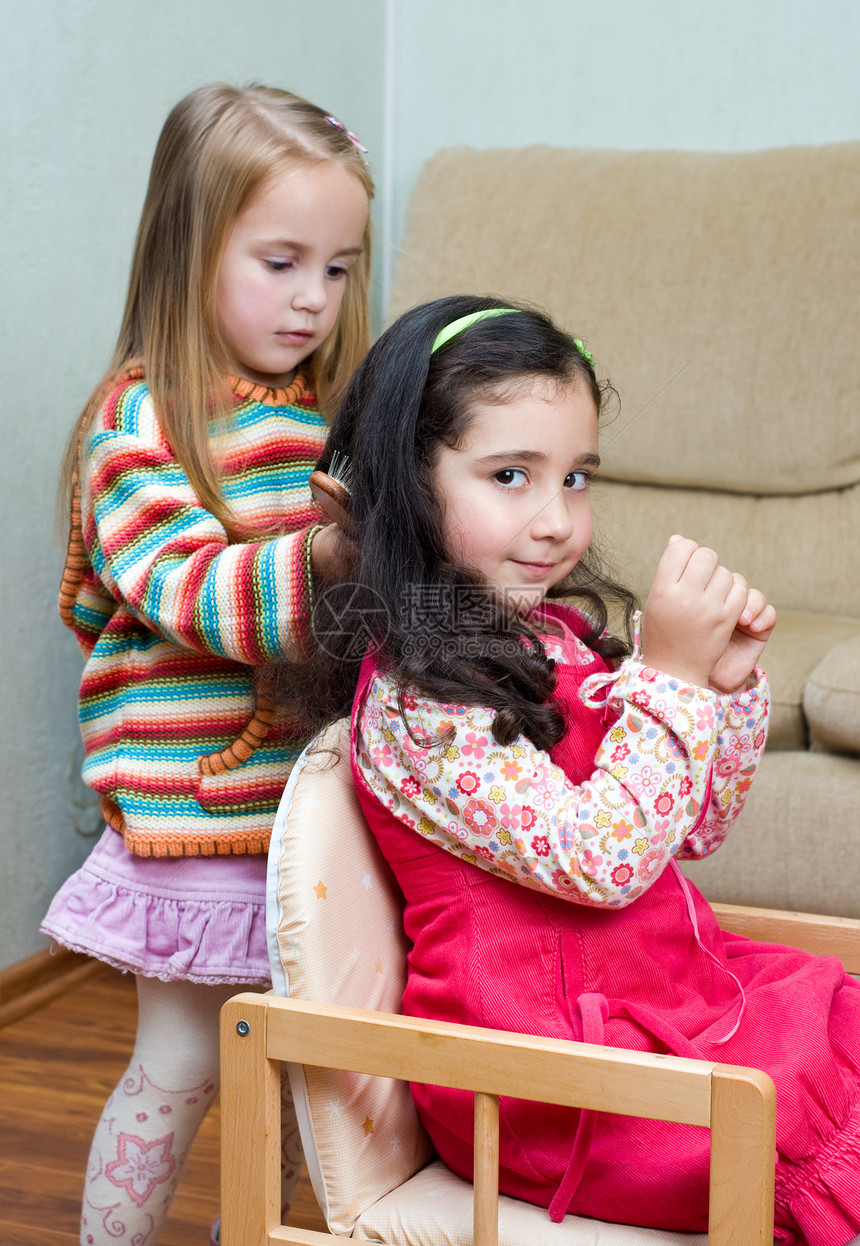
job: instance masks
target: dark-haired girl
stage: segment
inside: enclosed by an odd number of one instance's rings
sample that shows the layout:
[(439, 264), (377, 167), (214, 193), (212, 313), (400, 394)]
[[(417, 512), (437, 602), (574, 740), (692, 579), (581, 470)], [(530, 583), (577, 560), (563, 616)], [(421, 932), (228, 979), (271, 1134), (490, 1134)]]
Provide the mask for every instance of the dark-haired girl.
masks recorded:
[[(757, 661), (776, 620), (773, 608), (709, 550), (675, 535), (659, 563), (632, 653), (605, 633), (609, 605), (631, 613), (631, 597), (603, 577), (590, 559), (589, 483), (598, 467), (598, 417), (603, 393), (586, 349), (535, 311), (462, 296), (415, 308), (384, 333), (352, 380), (327, 445), (350, 456), (357, 584), (329, 605), (339, 623), (326, 634), (325, 706), (330, 717), (352, 706), (352, 765), (361, 807), (404, 892), (406, 930), (413, 943), (403, 1009), (413, 1015), (765, 1068), (778, 1088), (776, 1235), (779, 1241), (844, 1246), (860, 1229), (860, 990), (836, 961), (722, 934), (706, 901), (680, 872), (675, 860), (708, 855), (718, 847), (741, 809), (765, 743), (769, 693)], [(709, 1138), (702, 1129), (502, 1099), (500, 1188), (547, 1208), (556, 1221), (569, 1212), (679, 1230), (706, 1230)], [(456, 1173), (472, 1176), (472, 1110), (466, 1092), (416, 1085), (412, 1093), (439, 1154)], [(354, 643), (363, 632), (369, 643), (361, 667)]]

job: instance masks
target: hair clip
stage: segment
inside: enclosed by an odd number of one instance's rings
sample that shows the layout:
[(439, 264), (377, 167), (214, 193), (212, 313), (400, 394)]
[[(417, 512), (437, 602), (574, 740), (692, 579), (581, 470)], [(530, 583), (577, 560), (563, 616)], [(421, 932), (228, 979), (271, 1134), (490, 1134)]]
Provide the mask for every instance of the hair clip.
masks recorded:
[(595, 366), (594, 356), (586, 349), (582, 340), (578, 338), (573, 338), (574, 344), (579, 352), (588, 362), (593, 369)]
[(367, 154), (368, 148), (363, 145), (355, 133), (347, 130), (345, 126), (340, 120), (333, 116), (327, 115), (324, 120), (333, 127), (343, 132), (356, 148), (359, 152)]

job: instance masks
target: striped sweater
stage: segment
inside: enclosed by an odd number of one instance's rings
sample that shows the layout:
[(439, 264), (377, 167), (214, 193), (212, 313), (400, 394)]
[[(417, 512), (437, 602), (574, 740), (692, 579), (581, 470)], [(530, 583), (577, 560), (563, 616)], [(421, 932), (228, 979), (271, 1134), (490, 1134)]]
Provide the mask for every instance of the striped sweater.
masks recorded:
[(310, 619), (310, 541), (322, 516), (310, 497), (308, 477), (324, 443), (327, 427), (300, 375), (288, 390), (274, 391), (234, 380), (235, 409), (213, 420), (211, 438), (225, 497), (234, 515), (249, 532), (283, 529), (282, 537), (231, 544), (222, 525), (202, 506), (165, 440), (142, 371), (133, 368), (104, 402), (82, 449), (79, 516), (73, 509), (69, 556), (60, 599), (61, 614), (74, 632), (86, 659), (80, 690), (80, 722), (85, 747), (84, 780), (99, 793), (104, 817), (123, 834), (127, 849), (142, 856), (264, 853), (281, 792), (298, 748), (266, 699), (254, 694), (254, 669), (272, 658), (299, 654)]

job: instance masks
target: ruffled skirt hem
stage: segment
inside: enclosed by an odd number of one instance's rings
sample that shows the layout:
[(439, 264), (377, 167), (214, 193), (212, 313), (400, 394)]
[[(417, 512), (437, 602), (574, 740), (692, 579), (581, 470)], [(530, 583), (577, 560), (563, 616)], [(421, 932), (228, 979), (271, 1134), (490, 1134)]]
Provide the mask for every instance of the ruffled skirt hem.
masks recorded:
[(266, 939), (265, 898), (266, 856), (170, 858), (141, 858), (128, 852), (117, 832), (107, 829), (83, 866), (67, 880), (54, 898), (41, 927), (43, 933), (69, 950), (90, 955), (120, 970), (165, 981), (186, 980), (202, 984), (271, 985)]
[(781, 1163), (777, 1166), (775, 1199), (777, 1220), (797, 1224), (798, 1234), (778, 1226), (775, 1239), (781, 1243), (809, 1243), (813, 1246), (843, 1246), (854, 1241), (860, 1230), (860, 1095), (857, 1095), (846, 1122), (827, 1146), (802, 1164)]

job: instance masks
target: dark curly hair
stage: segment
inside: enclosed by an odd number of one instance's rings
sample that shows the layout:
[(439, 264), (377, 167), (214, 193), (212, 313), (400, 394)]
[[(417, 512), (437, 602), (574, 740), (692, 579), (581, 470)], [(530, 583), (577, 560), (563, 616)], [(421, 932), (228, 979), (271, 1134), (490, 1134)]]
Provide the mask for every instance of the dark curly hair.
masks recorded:
[[(351, 513), (356, 549), (351, 581), (318, 594), (314, 627), (322, 645), (303, 667), (282, 667), (277, 679), (278, 697), (308, 737), (331, 720), (350, 712), (361, 658), (369, 642), (377, 645), (380, 663), (395, 674), (403, 713), (403, 694), (414, 689), (442, 703), (479, 704), (495, 710), (493, 737), (504, 746), (523, 733), (539, 748), (550, 749), (563, 734), (564, 722), (553, 700), (554, 666), (527, 620), (482, 582), (474, 570), (452, 563), (445, 549), (442, 511), (433, 482), (439, 446), (458, 447), (466, 434), (474, 402), (500, 401), (530, 379), (585, 386), (600, 412), (608, 387), (598, 383), (592, 364), (575, 340), (536, 309), (487, 297), (457, 296), (439, 299), (407, 311), (380, 337), (352, 378), (337, 413), (319, 466), (327, 470), (335, 453), (349, 457)], [(634, 596), (599, 572), (591, 550), (548, 596), (574, 599), (590, 622), (586, 643), (610, 660), (629, 652), (629, 623), (635, 603)], [(472, 312), (514, 306), (520, 314), (480, 319), (433, 352), (433, 341), (444, 326)], [(619, 608), (626, 634), (623, 641), (604, 635), (610, 602)]]

